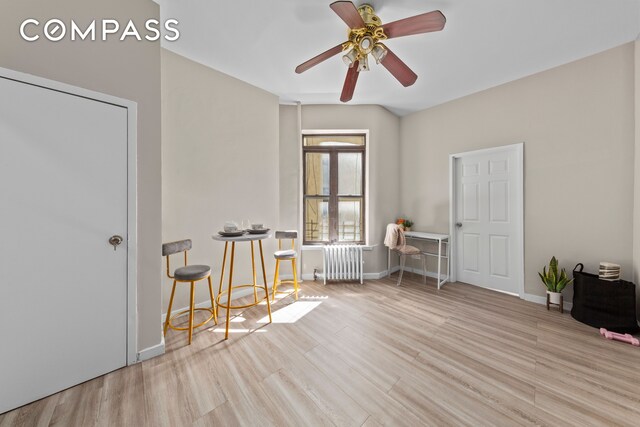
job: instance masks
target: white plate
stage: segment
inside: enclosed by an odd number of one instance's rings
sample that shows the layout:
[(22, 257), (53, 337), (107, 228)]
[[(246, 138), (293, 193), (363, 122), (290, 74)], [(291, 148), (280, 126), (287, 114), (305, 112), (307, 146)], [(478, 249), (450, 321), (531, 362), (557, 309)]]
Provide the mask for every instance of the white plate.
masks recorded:
[(245, 234), (245, 232), (241, 230), (238, 230), (236, 231), (229, 232), (225, 231), (219, 231), (218, 234), (224, 237), (237, 237), (241, 236)]
[(247, 229), (246, 231), (250, 234), (266, 234), (266, 233), (271, 230), (268, 228), (264, 229)]

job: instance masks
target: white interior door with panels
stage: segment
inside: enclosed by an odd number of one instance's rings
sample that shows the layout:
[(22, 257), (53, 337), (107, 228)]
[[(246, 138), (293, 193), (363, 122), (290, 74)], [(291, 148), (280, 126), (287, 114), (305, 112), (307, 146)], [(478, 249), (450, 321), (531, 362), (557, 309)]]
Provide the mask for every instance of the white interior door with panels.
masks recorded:
[(0, 321), (3, 343), (0, 349), (0, 412), (1, 413), (122, 367), (135, 360), (135, 207), (128, 198), (134, 196), (135, 168), (128, 160), (136, 136), (128, 125), (132, 118), (135, 128), (135, 104), (117, 105), (114, 98), (7, 70), (0, 69), (0, 234), (2, 241), (0, 248)]
[(522, 144), (507, 146), (459, 154), (451, 156), (452, 179), (451, 218), (453, 242), (455, 280), (491, 289), (523, 296), (523, 167)]

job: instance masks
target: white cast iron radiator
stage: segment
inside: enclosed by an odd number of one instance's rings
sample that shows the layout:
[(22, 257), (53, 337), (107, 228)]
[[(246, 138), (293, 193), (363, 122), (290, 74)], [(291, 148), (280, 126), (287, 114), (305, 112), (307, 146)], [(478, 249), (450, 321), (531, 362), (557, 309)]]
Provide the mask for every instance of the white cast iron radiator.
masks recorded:
[(323, 268), (324, 284), (329, 280), (359, 280), (362, 285), (363, 281), (363, 253), (361, 245), (327, 245), (323, 247)]

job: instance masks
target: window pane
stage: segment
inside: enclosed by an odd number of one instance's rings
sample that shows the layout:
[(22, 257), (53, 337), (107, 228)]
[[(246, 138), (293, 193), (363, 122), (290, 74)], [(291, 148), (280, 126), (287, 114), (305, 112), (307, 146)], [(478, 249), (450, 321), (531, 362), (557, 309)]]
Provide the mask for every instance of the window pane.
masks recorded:
[(338, 195), (362, 195), (362, 153), (348, 153), (342, 152), (338, 154)]
[(363, 241), (363, 198), (339, 198), (339, 205), (338, 239), (343, 242), (356, 241)]
[(329, 198), (317, 197), (307, 197), (305, 203), (305, 241), (329, 241)]
[(330, 155), (327, 153), (305, 153), (306, 163), (306, 178), (305, 195), (330, 195), (330, 181), (329, 177), (330, 171)]
[(365, 145), (365, 139), (364, 135), (305, 135), (303, 138), (305, 146), (358, 146)]

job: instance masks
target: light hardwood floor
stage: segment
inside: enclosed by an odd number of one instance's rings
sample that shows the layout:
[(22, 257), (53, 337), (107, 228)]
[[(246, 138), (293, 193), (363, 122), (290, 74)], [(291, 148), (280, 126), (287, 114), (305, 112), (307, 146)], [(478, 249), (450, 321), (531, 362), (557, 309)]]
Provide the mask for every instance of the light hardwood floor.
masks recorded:
[(186, 333), (169, 331), (166, 355), (117, 371), (0, 416), (0, 426), (208, 426), (271, 425), (278, 426), (329, 425), (372, 426), (467, 425), (640, 425), (640, 348), (601, 339), (596, 330), (573, 320), (570, 316), (512, 297), (463, 284), (450, 284), (436, 292), (433, 280), (425, 286), (417, 276), (407, 273), (401, 287), (396, 287), (394, 278), (355, 284), (330, 284), (304, 282), (299, 303), (286, 296), (273, 306), (275, 318), (284, 323), (260, 324), (267, 311), (264, 305), (248, 309), (233, 320), (230, 340), (224, 342), (224, 325), (197, 330), (192, 346), (186, 345)]

